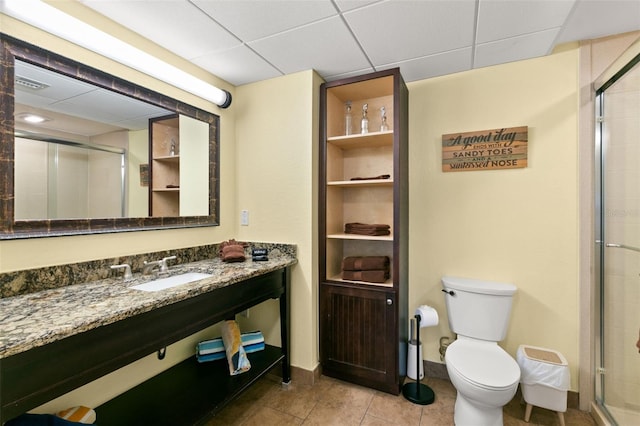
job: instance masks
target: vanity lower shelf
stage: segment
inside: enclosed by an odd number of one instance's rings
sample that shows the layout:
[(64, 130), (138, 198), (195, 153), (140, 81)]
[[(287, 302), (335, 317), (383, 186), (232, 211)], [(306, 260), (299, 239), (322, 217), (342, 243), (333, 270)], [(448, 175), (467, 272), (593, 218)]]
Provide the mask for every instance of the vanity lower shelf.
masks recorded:
[(205, 363), (198, 363), (194, 357), (188, 359), (96, 408), (97, 423), (101, 426), (144, 425), (164, 426), (191, 425), (203, 425), (226, 405), (271, 369), (279, 364), (284, 358), (281, 348), (266, 345), (265, 350), (248, 354), (252, 369), (237, 376), (230, 376), (226, 359)]

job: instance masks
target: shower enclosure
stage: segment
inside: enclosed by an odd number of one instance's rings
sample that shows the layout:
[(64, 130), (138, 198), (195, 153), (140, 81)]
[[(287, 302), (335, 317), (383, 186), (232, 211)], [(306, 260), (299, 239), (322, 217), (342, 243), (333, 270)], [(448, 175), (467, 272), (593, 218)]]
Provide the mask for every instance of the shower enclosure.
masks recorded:
[(67, 219), (117, 217), (125, 217), (125, 150), (116, 147), (73, 142), (34, 135), (23, 132), (15, 137), (15, 220)]
[(597, 404), (614, 425), (640, 425), (640, 354), (636, 344), (639, 338), (640, 324), (640, 54), (600, 87), (596, 89), (596, 236), (597, 240), (596, 267), (599, 276), (598, 313), (598, 324), (599, 332), (597, 337), (595, 393)]

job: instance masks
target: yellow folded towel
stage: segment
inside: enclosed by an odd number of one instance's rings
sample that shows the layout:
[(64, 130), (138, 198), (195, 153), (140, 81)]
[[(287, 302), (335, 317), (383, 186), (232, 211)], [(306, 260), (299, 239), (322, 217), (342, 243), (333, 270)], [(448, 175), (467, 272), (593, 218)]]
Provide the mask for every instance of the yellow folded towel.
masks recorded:
[(237, 375), (249, 370), (251, 366), (243, 346), (239, 327), (236, 321), (232, 320), (226, 320), (222, 325), (221, 332), (228, 363), (230, 375)]
[(94, 424), (96, 420), (96, 414), (94, 410), (88, 407), (82, 406), (76, 406), (56, 413), (56, 416), (69, 421), (87, 424)]

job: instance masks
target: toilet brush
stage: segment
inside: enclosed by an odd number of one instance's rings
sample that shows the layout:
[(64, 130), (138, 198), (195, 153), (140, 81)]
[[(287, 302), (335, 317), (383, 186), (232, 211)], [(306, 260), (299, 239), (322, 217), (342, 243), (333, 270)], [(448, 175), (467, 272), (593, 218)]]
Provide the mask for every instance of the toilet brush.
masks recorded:
[[(415, 344), (417, 353), (415, 357), (416, 361), (416, 382), (405, 383), (402, 389), (402, 393), (406, 399), (414, 403), (422, 405), (428, 405), (434, 402), (435, 395), (432, 389), (426, 385), (422, 384), (420, 381), (420, 363), (424, 361), (421, 358), (419, 349), (421, 344), (420, 339), (420, 330), (421, 318), (420, 314), (415, 314), (416, 334)], [(410, 339), (413, 339), (413, 323), (411, 323), (411, 334)]]

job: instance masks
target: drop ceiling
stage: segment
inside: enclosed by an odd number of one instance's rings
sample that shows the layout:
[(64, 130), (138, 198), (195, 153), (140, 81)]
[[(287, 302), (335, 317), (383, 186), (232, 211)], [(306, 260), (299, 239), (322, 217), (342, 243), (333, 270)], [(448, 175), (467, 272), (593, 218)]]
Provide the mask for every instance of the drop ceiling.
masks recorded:
[(547, 55), (559, 44), (640, 30), (640, 1), (633, 0), (234, 0), (79, 0), (88, 7), (236, 86), (314, 68), (327, 81), (399, 66), (407, 82), (488, 66)]
[[(16, 79), (33, 83), (31, 87), (19, 84), (15, 85), (15, 114), (18, 127), (24, 130), (44, 129), (79, 136), (90, 137), (124, 129), (133, 130), (147, 129), (149, 118), (169, 115), (175, 113), (156, 106), (93, 85), (22, 61), (16, 61), (15, 75)], [(20, 120), (28, 113), (33, 113), (43, 117), (46, 121), (37, 125), (31, 126)]]

